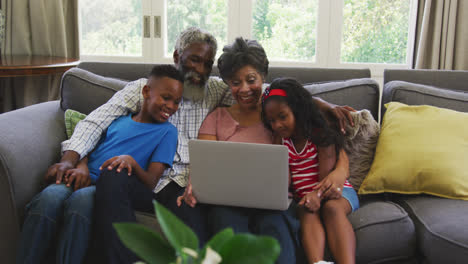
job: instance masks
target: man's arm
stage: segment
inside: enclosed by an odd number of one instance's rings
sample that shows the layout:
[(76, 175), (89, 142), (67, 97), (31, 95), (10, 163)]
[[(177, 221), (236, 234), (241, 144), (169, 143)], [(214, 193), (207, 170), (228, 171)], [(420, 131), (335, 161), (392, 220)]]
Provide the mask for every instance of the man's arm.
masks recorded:
[(339, 127), (342, 133), (343, 133), (344, 135), (345, 131), (346, 124), (348, 121), (351, 126), (354, 126), (353, 119), (350, 113), (356, 110), (349, 106), (341, 106), (329, 103), (318, 97), (313, 97), (314, 101), (322, 112), (327, 115), (332, 116), (338, 121)]
[[(61, 160), (61, 163), (70, 163), (74, 168), (80, 158), (81, 159), (89, 153), (96, 145), (103, 133), (114, 120), (131, 112), (136, 112), (140, 110), (142, 100), (141, 89), (146, 83), (146, 79), (141, 79), (129, 83), (120, 91), (115, 94), (109, 101), (92, 112), (83, 120), (78, 123), (72, 136), (69, 140), (62, 142), (62, 151), (64, 155)], [(75, 153), (66, 155), (70, 151)]]

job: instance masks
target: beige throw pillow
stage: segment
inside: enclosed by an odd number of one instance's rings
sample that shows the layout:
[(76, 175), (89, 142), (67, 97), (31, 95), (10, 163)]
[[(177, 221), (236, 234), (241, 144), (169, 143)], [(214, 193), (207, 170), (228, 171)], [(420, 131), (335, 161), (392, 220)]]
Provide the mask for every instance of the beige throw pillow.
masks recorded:
[(349, 181), (357, 192), (358, 191), (362, 182), (368, 173), (372, 164), (378, 139), (380, 128), (379, 123), (375, 121), (369, 110), (362, 110), (361, 111), (353, 112), (351, 114), (353, 118), (354, 126), (348, 125), (345, 130), (346, 130), (344, 145), (344, 149), (348, 155), (350, 175)]

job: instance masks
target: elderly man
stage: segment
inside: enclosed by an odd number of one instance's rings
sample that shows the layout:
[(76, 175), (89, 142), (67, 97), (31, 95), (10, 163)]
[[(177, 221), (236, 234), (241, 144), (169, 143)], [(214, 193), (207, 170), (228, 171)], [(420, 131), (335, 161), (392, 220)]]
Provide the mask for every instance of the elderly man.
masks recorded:
[[(202, 243), (206, 242), (209, 235), (206, 231), (206, 222), (203, 218), (203, 205), (192, 208), (185, 205), (177, 208), (176, 201), (177, 197), (183, 194), (188, 178), (189, 171), (188, 140), (197, 138), (199, 128), (207, 114), (219, 105), (231, 105), (233, 101), (230, 91), (225, 83), (217, 77), (209, 77), (213, 65), (217, 47), (216, 39), (207, 32), (193, 27), (185, 30), (178, 37), (173, 55), (174, 65), (184, 74), (184, 95), (178, 111), (168, 119), (178, 130), (178, 144), (172, 168), (166, 170), (156, 186), (152, 197), (172, 211), (195, 231)], [(65, 180), (64, 175), (67, 170), (75, 167), (80, 159), (84, 158), (96, 145), (104, 132), (114, 119), (132, 112), (139, 112), (143, 99), (141, 91), (146, 82), (145, 78), (130, 83), (122, 90), (116, 93), (108, 102), (89, 114), (87, 118), (78, 124), (72, 137), (62, 143), (63, 156), (60, 162), (51, 166), (48, 172), (48, 178), (54, 178), (58, 184)], [(106, 255), (106, 261), (112, 263), (129, 263), (136, 260), (136, 256), (123, 246), (109, 223), (125, 221), (135, 221), (134, 213), (130, 219), (122, 218), (117, 215), (101, 213), (111, 207), (117, 210), (134, 208), (132, 203), (140, 198), (137, 194), (129, 195), (122, 195), (122, 188), (114, 184), (102, 183), (98, 181), (97, 185), (95, 210), (97, 222), (96, 226), (97, 238), (103, 242), (98, 244), (103, 248), (100, 253)], [(295, 262), (293, 241), (289, 234), (280, 234), (277, 238), (280, 243), (284, 257), (290, 264)], [(343, 118), (346, 109), (332, 106), (320, 100), (321, 107), (330, 111)], [(89, 176), (75, 179), (74, 184), (78, 188), (90, 185)], [(152, 211), (152, 206), (149, 202), (147, 207), (135, 209), (146, 211)], [(104, 197), (104, 193), (116, 193), (111, 199)], [(109, 189), (104, 192), (99, 191), (105, 188), (114, 188), (115, 192)]]

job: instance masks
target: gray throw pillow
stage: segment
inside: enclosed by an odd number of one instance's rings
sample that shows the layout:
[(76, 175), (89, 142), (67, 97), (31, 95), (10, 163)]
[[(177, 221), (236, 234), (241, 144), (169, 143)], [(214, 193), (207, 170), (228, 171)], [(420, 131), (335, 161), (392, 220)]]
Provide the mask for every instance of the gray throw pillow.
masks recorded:
[(346, 132), (344, 144), (344, 148), (349, 158), (349, 164), (350, 176), (349, 181), (357, 192), (360, 186), (370, 169), (374, 156), (379, 134), (380, 128), (379, 124), (374, 119), (370, 111), (366, 110), (356, 111), (351, 113), (353, 118), (354, 126), (349, 125), (345, 128)]

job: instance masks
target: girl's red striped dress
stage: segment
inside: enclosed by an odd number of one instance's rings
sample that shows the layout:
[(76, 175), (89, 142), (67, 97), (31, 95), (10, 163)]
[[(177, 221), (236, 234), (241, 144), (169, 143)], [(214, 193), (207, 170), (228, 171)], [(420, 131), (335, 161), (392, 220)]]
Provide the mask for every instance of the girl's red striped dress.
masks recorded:
[[(297, 152), (293, 143), (290, 138), (283, 138), (282, 143), (288, 147), (289, 155), (289, 167), (292, 177), (291, 181), (292, 181), (294, 191), (301, 198), (306, 194), (314, 190), (316, 185), (318, 185), (319, 181), (319, 169), (318, 154), (317, 147), (312, 142), (308, 140), (305, 145), (303, 151)], [(351, 184), (346, 180), (343, 188), (352, 188)]]

